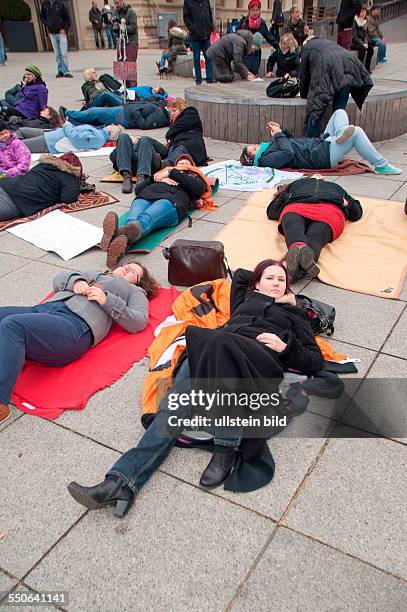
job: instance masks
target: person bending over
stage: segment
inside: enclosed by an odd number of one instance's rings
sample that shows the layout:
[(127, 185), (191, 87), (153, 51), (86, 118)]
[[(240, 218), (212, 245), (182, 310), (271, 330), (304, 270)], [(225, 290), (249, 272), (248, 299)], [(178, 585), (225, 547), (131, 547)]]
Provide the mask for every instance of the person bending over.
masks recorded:
[(203, 137), (203, 127), (198, 111), (193, 107), (187, 107), (184, 99), (178, 98), (168, 103), (168, 109), (170, 116), (170, 127), (165, 136), (167, 141), (166, 146), (151, 137), (131, 137), (127, 134), (123, 134), (119, 137), (116, 148), (110, 156), (114, 169), (123, 175), (122, 193), (131, 193), (133, 188), (132, 176), (137, 176), (139, 180), (143, 180), (150, 176), (153, 172), (159, 169), (162, 161), (171, 166), (175, 164), (176, 159), (181, 155), (185, 154), (191, 157), (195, 165), (206, 165), (208, 157)]
[(145, 268), (136, 261), (115, 269), (112, 273), (95, 271), (75, 272), (61, 272), (53, 280), (53, 296), (42, 303), (31, 307), (12, 306), (0, 307), (0, 423), (5, 421), (10, 415), (9, 404), (15, 384), (24, 364), (26, 358), (54, 367), (62, 367), (78, 359), (92, 347), (100, 343), (106, 336), (115, 322), (129, 333), (136, 333), (144, 329), (148, 322), (148, 301), (157, 293), (157, 284)]
[(49, 155), (43, 155), (38, 164), (23, 175), (15, 177), (7, 177), (0, 180), (0, 221), (31, 216), (44, 209), (59, 203), (69, 203), (76, 202), (78, 198), (80, 180), (83, 176), (83, 169), (80, 161), (74, 153), (65, 153), (59, 158)]
[(120, 135), (123, 131), (123, 127), (116, 125), (109, 125), (104, 128), (98, 128), (88, 125), (74, 126), (67, 122), (60, 128), (49, 131), (37, 128), (20, 128), (18, 131), (18, 136), (23, 139), (25, 144), (32, 153), (49, 153), (54, 154), (72, 151), (73, 152), (101, 149), (108, 141), (117, 141)]
[(8, 177), (15, 177), (24, 174), (29, 170), (31, 161), (31, 155), (29, 150), (24, 143), (19, 140), (9, 128), (7, 123), (0, 119), (0, 178)]
[(244, 62), (245, 57), (261, 48), (262, 38), (260, 32), (253, 36), (250, 31), (240, 30), (240, 31), (222, 36), (215, 44), (211, 45), (207, 51), (207, 55), (213, 63), (215, 75), (216, 79), (221, 82), (232, 82), (234, 78), (234, 73), (238, 74), (242, 80), (252, 80), (256, 78), (247, 68)]
[(300, 69), (300, 58), (298, 49), (298, 45), (292, 34), (286, 33), (281, 36), (278, 49), (273, 52), (269, 57), (267, 63), (267, 69), (266, 77), (272, 77), (275, 64), (277, 64), (276, 77), (282, 77), (287, 74), (292, 77), (297, 77)]
[[(190, 380), (217, 380), (222, 379), (249, 380), (251, 386), (264, 387), (266, 378), (272, 387), (279, 385), (285, 371), (292, 369), (305, 374), (314, 374), (322, 368), (323, 358), (314, 338), (307, 315), (295, 305), (295, 296), (290, 292), (286, 269), (281, 262), (268, 259), (259, 263), (253, 272), (241, 269), (235, 272), (232, 283), (230, 302), (230, 320), (220, 329), (208, 329), (190, 326), (186, 329), (186, 358), (179, 370), (168, 393), (174, 394), (185, 391), (185, 385)], [(136, 496), (149, 478), (169, 454), (183, 428), (182, 423), (173, 427), (168, 432), (168, 418), (175, 413), (170, 409), (168, 395), (160, 402), (159, 411), (137, 445), (123, 454), (108, 471), (104, 481), (95, 486), (87, 487), (72, 481), (68, 487), (69, 493), (81, 504), (90, 509), (96, 509), (109, 505), (115, 505), (114, 515), (123, 517), (131, 506)], [(200, 480), (200, 486), (209, 489), (228, 481), (242, 448), (241, 432), (226, 430), (215, 432), (215, 443), (213, 455)], [(253, 472), (248, 490), (252, 490), (268, 483), (273, 476), (266, 471), (267, 476), (257, 479)], [(253, 447), (252, 458), (267, 450), (266, 440), (244, 440), (258, 445)], [(193, 408), (189, 405), (177, 409), (178, 420), (191, 415)]]
[(125, 254), (127, 247), (156, 229), (175, 226), (192, 210), (196, 208), (197, 200), (202, 198), (204, 203), (210, 198), (211, 188), (205, 176), (199, 169), (192, 165), (190, 159), (181, 158), (173, 168), (169, 167), (162, 170), (136, 185), (135, 192), (136, 197), (132, 203), (125, 225), (119, 229), (117, 215), (113, 211), (107, 214), (103, 223), (104, 234), (101, 243), (101, 249), (107, 251), (107, 267), (110, 269), (116, 266), (121, 257)]
[(42, 74), (40, 69), (34, 65), (30, 65), (25, 68), (23, 80), (24, 84), (21, 89), (21, 95), (17, 100), (14, 105), (10, 104), (5, 100), (1, 101), (1, 115), (5, 120), (14, 115), (24, 118), (35, 118), (39, 117), (41, 112), (48, 106), (48, 90), (45, 83), (42, 79)]
[(316, 277), (320, 271), (316, 263), (324, 246), (338, 238), (344, 230), (346, 221), (357, 221), (362, 217), (363, 211), (359, 201), (350, 196), (341, 186), (333, 182), (324, 180), (316, 175), (315, 177), (299, 179), (279, 189), (267, 209), (267, 217), (272, 220), (279, 221), (278, 230), (284, 236), (288, 250), (285, 259), (290, 278), (295, 282), (302, 276), (306, 274), (312, 278)]
[(401, 170), (393, 166), (377, 151), (368, 138), (363, 129), (358, 126), (350, 125), (347, 113), (343, 110), (337, 110), (332, 116), (329, 121), (324, 134), (317, 138), (293, 138), (289, 132), (281, 129), (280, 125), (275, 122), (269, 122), (268, 126), (272, 138), (270, 142), (247, 146), (243, 150), (240, 160), (241, 165), (277, 168), (312, 169), (335, 168), (345, 155), (354, 149), (363, 158), (373, 166), (375, 174), (396, 175), (400, 174)]

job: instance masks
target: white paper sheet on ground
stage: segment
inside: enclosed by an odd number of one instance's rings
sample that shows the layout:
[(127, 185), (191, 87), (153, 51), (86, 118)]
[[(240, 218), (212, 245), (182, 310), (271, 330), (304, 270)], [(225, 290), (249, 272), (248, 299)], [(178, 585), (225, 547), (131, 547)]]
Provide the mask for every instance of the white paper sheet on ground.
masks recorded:
[(219, 179), (219, 188), (222, 189), (253, 192), (260, 191), (264, 188), (272, 188), (283, 181), (293, 181), (301, 178), (304, 174), (297, 172), (286, 172), (271, 168), (266, 168), (250, 166), (242, 166), (237, 160), (229, 160), (217, 163), (201, 168), (206, 176)]
[(9, 232), (46, 251), (52, 251), (59, 255), (63, 260), (67, 261), (100, 243), (103, 233), (103, 229), (99, 228), (63, 212), (57, 210), (51, 212), (36, 220), (18, 225), (7, 230)]
[[(80, 158), (88, 157), (107, 156), (111, 154), (115, 147), (103, 147), (96, 150), (91, 150), (75, 151), (74, 153)], [(33, 153), (31, 156), (31, 162), (38, 161), (43, 154)], [(57, 157), (59, 157), (64, 154), (62, 153), (54, 155)]]

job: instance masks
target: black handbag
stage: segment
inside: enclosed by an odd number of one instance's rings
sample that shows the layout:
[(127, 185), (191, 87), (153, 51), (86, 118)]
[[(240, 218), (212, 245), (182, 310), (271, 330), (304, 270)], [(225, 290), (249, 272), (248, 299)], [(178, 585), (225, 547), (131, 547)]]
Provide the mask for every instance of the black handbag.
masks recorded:
[(177, 239), (170, 247), (163, 249), (163, 255), (168, 261), (168, 280), (171, 285), (190, 286), (206, 281), (215, 280), (221, 278), (226, 278), (228, 273), (232, 276), (225, 256), (223, 243), (216, 241), (200, 241)]
[(296, 79), (291, 79), (288, 77), (282, 77), (277, 79), (276, 79), (269, 84), (266, 90), (267, 96), (273, 98), (291, 98), (297, 96), (300, 90), (298, 83)]
[(301, 294), (296, 297), (297, 305), (305, 311), (308, 316), (314, 335), (323, 334), (330, 336), (334, 333), (334, 322), (336, 314), (335, 308), (332, 306), (306, 296)]

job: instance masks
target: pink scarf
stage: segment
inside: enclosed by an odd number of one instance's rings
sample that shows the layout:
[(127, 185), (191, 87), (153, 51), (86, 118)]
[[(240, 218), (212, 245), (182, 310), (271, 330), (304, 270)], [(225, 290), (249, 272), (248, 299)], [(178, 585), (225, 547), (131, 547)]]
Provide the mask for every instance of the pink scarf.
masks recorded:
[(249, 28), (258, 30), (260, 28), (261, 24), (261, 19), (260, 15), (257, 19), (254, 19), (249, 16), (248, 18)]

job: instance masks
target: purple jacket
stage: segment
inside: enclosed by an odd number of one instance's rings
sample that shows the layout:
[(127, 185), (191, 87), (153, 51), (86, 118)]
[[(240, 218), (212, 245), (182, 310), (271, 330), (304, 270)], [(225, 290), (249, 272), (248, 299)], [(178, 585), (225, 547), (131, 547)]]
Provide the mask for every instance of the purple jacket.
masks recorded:
[(15, 104), (15, 108), (21, 112), (26, 118), (36, 118), (40, 116), (40, 111), (45, 109), (48, 105), (48, 90), (45, 84), (42, 80), (40, 80), (32, 84), (22, 87), (21, 92), (23, 97)]
[(30, 167), (31, 159), (31, 153), (24, 143), (13, 135), (9, 139), (4, 142), (0, 142), (0, 171), (4, 171), (7, 177), (15, 177), (27, 173)]

